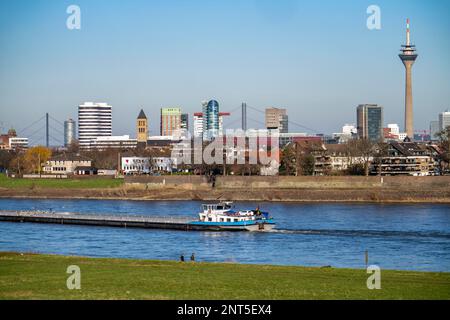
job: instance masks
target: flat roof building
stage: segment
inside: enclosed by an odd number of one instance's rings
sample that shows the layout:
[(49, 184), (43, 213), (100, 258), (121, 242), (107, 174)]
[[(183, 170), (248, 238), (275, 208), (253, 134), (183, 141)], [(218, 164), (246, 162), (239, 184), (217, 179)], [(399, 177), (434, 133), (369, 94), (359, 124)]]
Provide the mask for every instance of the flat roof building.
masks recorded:
[(376, 104), (362, 104), (357, 107), (357, 125), (358, 137), (361, 139), (367, 139), (373, 142), (378, 142), (383, 140), (383, 108)]

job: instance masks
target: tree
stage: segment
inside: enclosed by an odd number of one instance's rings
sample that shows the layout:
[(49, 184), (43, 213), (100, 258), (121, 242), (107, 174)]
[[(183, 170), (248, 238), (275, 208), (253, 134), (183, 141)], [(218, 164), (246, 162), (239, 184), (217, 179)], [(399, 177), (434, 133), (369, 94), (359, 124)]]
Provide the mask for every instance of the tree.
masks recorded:
[(362, 162), (364, 169), (364, 173), (367, 177), (369, 174), (370, 163), (374, 154), (374, 143), (364, 137), (363, 139), (349, 140), (348, 145), (348, 150), (351, 156), (355, 158), (356, 157), (360, 158)]
[(299, 158), (299, 162), (301, 170), (303, 175), (309, 176), (314, 175), (315, 165), (315, 158), (313, 155), (309, 154), (304, 154)]
[(14, 152), (7, 150), (0, 150), (0, 170), (9, 169), (12, 161), (15, 157), (16, 156)]
[(320, 155), (324, 154), (325, 149), (321, 143), (307, 143), (296, 142), (288, 144), (282, 151), (281, 154), (281, 164), (280, 168), (281, 172), (287, 175), (293, 175), (297, 176), (302, 175), (314, 175), (315, 167), (315, 155)]
[(69, 145), (67, 148), (67, 152), (72, 154), (76, 154), (79, 153), (79, 144), (78, 140), (73, 140)]
[(450, 126), (447, 126), (445, 129), (436, 134), (439, 140), (439, 146), (441, 150), (441, 151), (438, 158), (440, 164), (441, 172), (444, 172), (449, 169), (450, 165)]
[(40, 173), (42, 165), (51, 157), (52, 153), (50, 149), (42, 146), (37, 146), (27, 150), (24, 155), (23, 159), (25, 172), (30, 173)]

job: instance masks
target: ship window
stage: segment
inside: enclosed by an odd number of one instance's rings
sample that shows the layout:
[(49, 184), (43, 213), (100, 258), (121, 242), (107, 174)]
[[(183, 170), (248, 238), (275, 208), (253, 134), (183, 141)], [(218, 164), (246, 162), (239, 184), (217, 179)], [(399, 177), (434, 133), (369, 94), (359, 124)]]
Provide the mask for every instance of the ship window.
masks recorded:
[(220, 218), (220, 221), (223, 222), (224, 222), (224, 218)]
[(231, 222), (231, 219), (229, 218), (227, 218), (227, 222)]
[(212, 218), (208, 218), (208, 221), (211, 222), (212, 222)]
[(238, 220), (239, 219), (234, 219), (234, 222), (237, 222)]

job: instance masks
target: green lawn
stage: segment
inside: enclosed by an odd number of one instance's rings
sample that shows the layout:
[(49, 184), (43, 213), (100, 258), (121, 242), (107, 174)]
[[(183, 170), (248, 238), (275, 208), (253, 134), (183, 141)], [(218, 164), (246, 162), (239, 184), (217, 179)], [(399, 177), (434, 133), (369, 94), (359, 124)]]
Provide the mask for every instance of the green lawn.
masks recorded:
[[(115, 259), (105, 259), (9, 253), (0, 253), (0, 299), (450, 299), (450, 274), (395, 271), (381, 271), (381, 290), (368, 290), (366, 286), (367, 273), (363, 270), (252, 265), (201, 263)], [(68, 290), (66, 286), (67, 277), (66, 270), (69, 265), (78, 265), (81, 270), (81, 290)]]
[(0, 174), (0, 187), (7, 188), (32, 188), (36, 187), (41, 188), (112, 188), (121, 186), (123, 183), (123, 179), (117, 179), (98, 177), (94, 178), (76, 179), (32, 179), (10, 178), (6, 177), (4, 174)]

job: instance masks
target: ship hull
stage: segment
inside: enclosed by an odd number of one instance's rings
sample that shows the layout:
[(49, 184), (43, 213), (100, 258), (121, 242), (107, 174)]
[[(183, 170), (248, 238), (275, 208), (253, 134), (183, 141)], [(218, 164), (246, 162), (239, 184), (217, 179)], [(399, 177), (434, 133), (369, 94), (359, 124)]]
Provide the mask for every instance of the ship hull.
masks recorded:
[(271, 230), (275, 227), (275, 223), (271, 220), (265, 221), (254, 221), (232, 222), (209, 222), (195, 221), (188, 224), (194, 229), (201, 230), (201, 229), (205, 230), (214, 231), (239, 231), (262, 232), (267, 232)]

